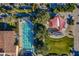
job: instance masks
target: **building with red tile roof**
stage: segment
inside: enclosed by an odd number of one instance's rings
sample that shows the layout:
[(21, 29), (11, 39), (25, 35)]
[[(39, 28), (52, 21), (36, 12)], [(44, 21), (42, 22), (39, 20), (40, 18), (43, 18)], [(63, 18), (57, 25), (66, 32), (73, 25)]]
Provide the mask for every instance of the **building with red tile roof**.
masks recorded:
[(5, 56), (7, 54), (8, 55), (15, 56), (16, 54), (16, 46), (14, 45), (15, 41), (16, 33), (13, 31), (0, 31), (0, 53), (4, 53), (3, 54), (5, 53)]
[(4, 51), (3, 47), (4, 49), (4, 42), (3, 37), (3, 33), (4, 32), (0, 31), (0, 53), (3, 53)]
[(61, 31), (64, 27), (65, 29), (65, 21), (62, 17), (58, 16), (53, 17), (55, 18), (49, 20), (49, 28), (58, 29), (56, 30)]

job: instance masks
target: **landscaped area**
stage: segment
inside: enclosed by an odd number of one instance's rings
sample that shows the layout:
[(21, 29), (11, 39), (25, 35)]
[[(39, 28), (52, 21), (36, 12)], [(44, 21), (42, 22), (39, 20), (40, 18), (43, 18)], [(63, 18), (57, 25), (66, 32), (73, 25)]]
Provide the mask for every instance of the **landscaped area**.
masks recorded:
[(46, 45), (48, 49), (47, 52), (50, 53), (56, 53), (58, 55), (65, 54), (69, 55), (70, 53), (70, 51), (73, 46), (73, 38), (64, 37), (59, 39), (56, 39), (48, 37), (45, 42)]
[[(66, 3), (67, 4), (62, 3), (58, 4), (57, 3), (43, 4), (28, 4), (24, 3), (26, 4), (8, 4), (6, 7), (6, 4), (2, 5), (0, 8), (0, 12), (3, 12), (0, 15), (0, 30), (9, 31), (14, 31), (16, 33), (15, 37), (16, 35), (15, 41), (16, 41), (15, 45), (18, 46), (18, 54), (23, 50), (24, 55), (27, 56), (27, 53), (28, 55), (30, 51), (31, 53), (31, 55), (36, 55), (34, 56), (38, 55), (49, 56), (51, 55), (52, 56), (62, 56), (60, 55), (65, 56), (69, 56), (73, 54), (72, 49), (73, 51), (74, 45), (74, 36), (73, 31), (75, 19), (76, 19), (74, 15), (75, 15), (74, 9), (75, 11), (76, 9), (76, 4)], [(22, 26), (19, 25), (22, 23)], [(43, 8), (44, 6), (45, 8), (45, 9)], [(21, 45), (23, 46), (20, 46)]]

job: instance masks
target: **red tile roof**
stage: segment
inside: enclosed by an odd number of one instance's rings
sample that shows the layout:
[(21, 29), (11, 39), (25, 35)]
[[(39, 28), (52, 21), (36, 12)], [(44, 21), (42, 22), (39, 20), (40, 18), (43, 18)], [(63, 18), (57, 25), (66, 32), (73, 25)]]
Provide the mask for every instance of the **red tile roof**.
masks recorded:
[(16, 35), (14, 31), (0, 31), (0, 40), (1, 44), (0, 42), (0, 48), (3, 48), (4, 49), (4, 53), (16, 53), (16, 48), (14, 44), (15, 40), (15, 35)]
[(51, 28), (55, 28), (59, 30), (62, 30), (60, 29), (64, 28), (65, 24), (65, 20), (61, 17), (60, 16), (56, 16), (52, 19), (50, 19), (49, 24), (50, 29)]
[[(0, 49), (3, 49), (4, 47), (4, 42), (3, 37), (3, 33), (4, 32), (0, 31)], [(2, 51), (0, 51), (0, 52), (4, 52)]]

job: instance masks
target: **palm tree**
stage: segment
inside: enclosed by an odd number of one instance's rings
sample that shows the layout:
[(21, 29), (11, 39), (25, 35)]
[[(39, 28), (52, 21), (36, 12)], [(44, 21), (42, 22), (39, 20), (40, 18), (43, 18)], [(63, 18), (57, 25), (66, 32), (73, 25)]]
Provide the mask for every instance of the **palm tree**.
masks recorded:
[(43, 10), (41, 11), (39, 11), (37, 15), (37, 18), (35, 19), (34, 20), (35, 23), (39, 23), (44, 24), (48, 21), (50, 17), (48, 12)]
[(37, 4), (33, 3), (32, 5), (32, 9), (34, 12), (37, 8)]
[(37, 33), (35, 37), (35, 38), (39, 38), (41, 40), (45, 41), (46, 37), (48, 36), (48, 32), (46, 28), (43, 24), (38, 23), (34, 24), (37, 26), (36, 29), (33, 30)]

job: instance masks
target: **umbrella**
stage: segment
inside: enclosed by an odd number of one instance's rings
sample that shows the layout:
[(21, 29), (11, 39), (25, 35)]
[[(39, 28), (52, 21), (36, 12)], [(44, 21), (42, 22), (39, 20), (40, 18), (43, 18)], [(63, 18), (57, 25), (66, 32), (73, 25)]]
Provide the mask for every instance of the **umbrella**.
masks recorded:
[(12, 7), (10, 6), (4, 6), (2, 7), (6, 10), (12, 10)]
[(32, 9), (32, 7), (30, 6), (20, 6), (19, 9)]
[(16, 16), (17, 17), (26, 17), (31, 16), (29, 14), (25, 13), (19, 13), (15, 14)]
[(7, 14), (1, 14), (1, 17), (7, 17), (9, 15)]
[(50, 6), (50, 8), (56, 8), (57, 7), (57, 3), (51, 3)]

